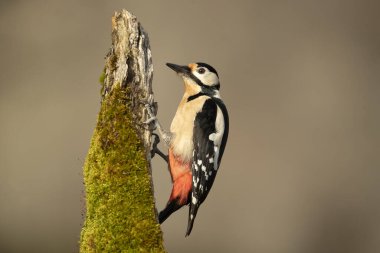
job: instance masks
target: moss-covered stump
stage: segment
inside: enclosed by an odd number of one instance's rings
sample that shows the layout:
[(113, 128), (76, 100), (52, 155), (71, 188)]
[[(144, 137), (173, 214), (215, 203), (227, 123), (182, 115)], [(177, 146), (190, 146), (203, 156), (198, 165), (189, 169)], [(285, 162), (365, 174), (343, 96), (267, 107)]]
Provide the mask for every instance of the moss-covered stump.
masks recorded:
[(80, 239), (80, 252), (84, 253), (95, 252), (103, 253), (112, 252), (165, 252), (163, 245), (162, 233), (157, 220), (150, 172), (149, 137), (150, 131), (142, 127), (141, 123), (146, 117), (144, 109), (144, 104), (152, 94), (151, 89), (152, 70), (149, 45), (147, 37), (133, 15), (124, 10), (113, 17), (112, 47), (106, 59), (106, 67), (101, 77), (102, 87), (102, 100), (97, 122), (84, 168), (84, 178), (86, 197), (86, 216)]
[(135, 250), (143, 252), (148, 251), (159, 252), (163, 251), (161, 230), (156, 220), (150, 178), (148, 171), (145, 150), (133, 126), (133, 121), (126, 97), (126, 92), (116, 87), (112, 92), (102, 103), (97, 125), (91, 142), (91, 146), (84, 167), (84, 171), (87, 205), (86, 221), (81, 235), (81, 252), (127, 252)]

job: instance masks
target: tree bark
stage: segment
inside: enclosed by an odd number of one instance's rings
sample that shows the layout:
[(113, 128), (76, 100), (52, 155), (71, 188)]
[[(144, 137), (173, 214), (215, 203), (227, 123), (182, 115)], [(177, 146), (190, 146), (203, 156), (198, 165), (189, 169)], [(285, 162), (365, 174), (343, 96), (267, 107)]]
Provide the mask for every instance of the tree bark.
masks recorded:
[(100, 80), (101, 84), (101, 107), (88, 154), (84, 166), (84, 178), (86, 197), (86, 216), (80, 239), (80, 251), (84, 253), (91, 252), (165, 252), (161, 230), (157, 220), (157, 211), (155, 207), (150, 162), (151, 130), (146, 128), (143, 122), (148, 117), (145, 107), (145, 103), (151, 103), (153, 108), (157, 106), (153, 103), (152, 80), (153, 68), (148, 37), (135, 17), (124, 9), (120, 12), (116, 12), (112, 19), (112, 46), (106, 57), (106, 64)]

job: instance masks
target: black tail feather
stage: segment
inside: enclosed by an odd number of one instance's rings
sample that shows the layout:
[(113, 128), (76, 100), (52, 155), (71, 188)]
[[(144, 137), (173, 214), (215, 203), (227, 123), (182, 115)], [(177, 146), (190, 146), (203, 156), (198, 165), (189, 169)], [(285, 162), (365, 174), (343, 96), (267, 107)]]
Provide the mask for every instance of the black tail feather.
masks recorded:
[(185, 237), (189, 236), (192, 230), (196, 215), (197, 215), (198, 207), (199, 209), (199, 204), (193, 205), (195, 204), (190, 203), (188, 219), (188, 225)]
[(193, 227), (194, 219), (190, 219), (189, 217), (187, 230), (185, 236), (185, 237), (189, 236), (191, 232)]
[(174, 199), (174, 200), (168, 202), (167, 206), (159, 213), (159, 223), (161, 224), (174, 212), (181, 208), (183, 205), (178, 204), (178, 199)]

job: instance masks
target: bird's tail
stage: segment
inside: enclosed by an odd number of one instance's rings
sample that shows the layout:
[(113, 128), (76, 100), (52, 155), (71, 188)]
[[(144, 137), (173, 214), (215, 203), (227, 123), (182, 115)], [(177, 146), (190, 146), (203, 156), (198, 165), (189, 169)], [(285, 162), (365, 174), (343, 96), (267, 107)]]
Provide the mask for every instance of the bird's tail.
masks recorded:
[(192, 230), (196, 215), (197, 215), (198, 207), (199, 209), (199, 204), (193, 204), (191, 201), (190, 203), (189, 212), (188, 221), (188, 225), (185, 237), (189, 236)]
[(174, 212), (181, 208), (184, 205), (180, 205), (178, 202), (178, 199), (172, 199), (174, 200), (170, 200), (165, 208), (159, 214), (159, 223), (161, 224)]

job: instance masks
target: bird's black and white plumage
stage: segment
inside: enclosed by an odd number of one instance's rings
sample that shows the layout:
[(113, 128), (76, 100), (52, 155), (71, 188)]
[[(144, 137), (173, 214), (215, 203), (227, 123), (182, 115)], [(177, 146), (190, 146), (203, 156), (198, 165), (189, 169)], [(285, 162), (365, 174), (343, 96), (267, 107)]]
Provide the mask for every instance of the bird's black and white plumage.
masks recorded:
[(228, 135), (228, 113), (222, 101), (218, 98), (213, 98), (211, 97), (206, 100), (201, 111), (196, 115), (194, 129), (194, 146), (192, 168), (192, 189), (188, 221), (188, 226), (186, 234), (189, 235), (192, 229), (194, 220), (196, 216), (199, 207), (206, 198), (214, 182), (224, 151)]
[(183, 78), (185, 85), (185, 93), (181, 101), (171, 125), (170, 132), (165, 132), (157, 122), (157, 127), (164, 140), (168, 140), (169, 151), (168, 160), (173, 183), (173, 187), (171, 195), (165, 209), (160, 212), (159, 217), (160, 224), (164, 221), (175, 211), (184, 205), (189, 204), (189, 215), (186, 236), (191, 233), (196, 215), (199, 207), (204, 201), (210, 191), (213, 184), (220, 165), (228, 137), (229, 123), (228, 113), (226, 107), (220, 97), (219, 91), (220, 87), (219, 78), (215, 69), (209, 65), (204, 63), (194, 63), (187, 66), (181, 66), (173, 64), (166, 64), (171, 68), (177, 72)]

